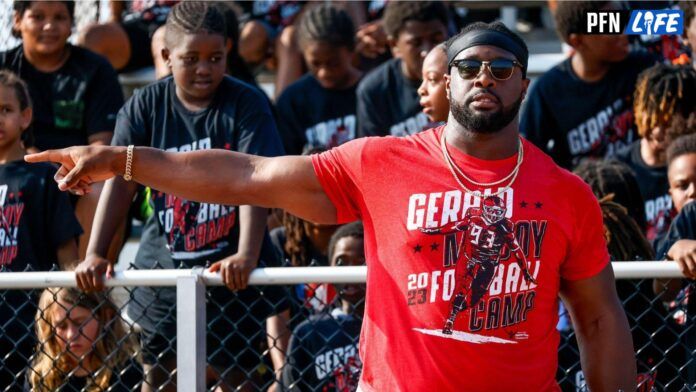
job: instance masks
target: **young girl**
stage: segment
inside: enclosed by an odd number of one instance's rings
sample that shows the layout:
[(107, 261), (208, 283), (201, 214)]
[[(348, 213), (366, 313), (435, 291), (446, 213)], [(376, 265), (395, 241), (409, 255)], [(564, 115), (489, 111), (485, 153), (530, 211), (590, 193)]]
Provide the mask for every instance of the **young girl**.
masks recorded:
[(440, 44), (431, 50), (423, 60), (422, 73), (422, 82), (418, 90), (423, 113), (427, 115), (429, 120), (435, 127), (447, 121), (449, 110), (449, 103), (446, 91), (444, 75), (448, 73), (447, 64), (447, 57), (444, 43)]
[(59, 390), (74, 391), (92, 390), (103, 391), (132, 391), (142, 380), (142, 375), (135, 360), (135, 347), (132, 336), (128, 334), (114, 305), (106, 295), (83, 293), (73, 288), (48, 288), (42, 293), (36, 315), (36, 334), (38, 342), (35, 356), (27, 371), (27, 381), (32, 392), (51, 392)]
[(325, 5), (308, 10), (302, 17), (297, 30), (298, 44), (310, 72), (293, 83), (278, 97), (277, 106), (279, 117), (284, 120), (278, 123), (287, 154), (299, 155), (307, 148), (317, 147), (332, 148), (356, 137), (356, 87), (363, 74), (352, 65), (355, 46), (355, 28), (347, 12)]
[[(267, 100), (255, 89), (225, 75), (227, 48), (225, 19), (218, 7), (211, 3), (187, 1), (175, 5), (167, 18), (164, 57), (173, 75), (134, 93), (118, 116), (113, 144), (148, 146), (173, 151), (185, 151), (218, 148), (265, 156), (281, 155), (283, 151)], [(258, 320), (263, 320), (273, 311), (274, 289), (265, 289), (263, 293), (269, 301), (257, 301), (259, 293), (256, 289), (245, 290), (249, 274), (260, 260), (268, 261), (274, 257), (272, 249), (264, 245), (267, 209), (248, 206), (232, 206), (192, 202), (153, 189), (151, 195), (155, 215), (146, 223), (134, 265), (140, 269), (192, 267), (212, 264), (211, 271), (220, 272), (227, 287), (238, 292), (233, 293), (223, 288), (210, 288), (208, 305), (208, 357), (210, 381), (219, 381), (223, 388), (246, 388), (244, 371), (254, 369), (261, 361), (251, 346), (263, 336)], [(142, 327), (142, 344), (146, 375), (145, 391), (175, 389), (170, 374), (176, 367), (175, 340), (171, 338), (176, 335), (175, 288), (136, 287), (128, 311), (129, 316)], [(108, 245), (117, 225), (123, 220), (137, 187), (135, 183), (117, 179), (106, 182), (95, 219), (96, 230), (89, 246), (87, 259), (76, 268), (81, 289), (94, 290), (103, 288), (102, 275), (111, 273), (114, 262), (105, 258)]]
[[(27, 132), (32, 120), (31, 102), (25, 83), (11, 71), (1, 70), (0, 75), (0, 266), (4, 271), (21, 272), (26, 270), (45, 271), (52, 269), (57, 262), (62, 269), (69, 269), (78, 259), (76, 239), (82, 232), (74, 214), (67, 195), (56, 190), (51, 183), (56, 170), (54, 166), (46, 164), (28, 165), (23, 160), (25, 153), (21, 136)], [(3, 387), (15, 384), (19, 388), (15, 375), (25, 367), (33, 346), (31, 327), (36, 307), (36, 299), (32, 293), (23, 291), (0, 291), (0, 380)]]
[[(34, 114), (33, 131), (35, 138), (34, 145), (25, 147), (41, 150), (60, 148), (76, 145), (109, 145), (112, 136), (117, 112), (123, 104), (122, 90), (115, 72), (107, 60), (85, 49), (70, 45), (67, 40), (71, 33), (74, 20), (73, 15), (75, 5), (73, 1), (17, 1), (14, 2), (14, 15), (13, 34), (23, 40), (20, 45), (8, 51), (0, 53), (0, 68), (12, 70), (27, 82), (33, 105)], [(74, 200), (76, 213), (81, 224), (85, 229), (85, 234), (80, 240), (80, 258), (84, 257), (100, 189), (95, 188), (94, 193)]]

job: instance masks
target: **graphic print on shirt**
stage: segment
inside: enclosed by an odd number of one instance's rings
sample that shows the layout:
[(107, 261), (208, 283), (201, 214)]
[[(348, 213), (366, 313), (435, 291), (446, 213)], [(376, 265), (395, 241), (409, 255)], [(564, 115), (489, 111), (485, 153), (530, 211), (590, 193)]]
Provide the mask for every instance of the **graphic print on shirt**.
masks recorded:
[[(173, 259), (178, 260), (188, 260), (211, 256), (229, 245), (228, 237), (236, 222), (236, 207), (214, 204), (194, 202), (161, 192), (152, 192), (152, 198), (159, 223), (165, 234), (169, 250)], [(211, 141), (209, 137), (175, 148), (170, 148), (166, 151), (191, 151), (211, 148)]]
[(8, 193), (8, 185), (4, 184), (0, 186), (0, 266), (5, 265), (10, 265), (17, 256), (18, 252), (17, 234), (19, 225), (24, 209), (24, 203), (21, 199), (22, 195), (22, 191), (15, 193)]
[(651, 200), (645, 200), (645, 210), (647, 225), (647, 229), (646, 238), (650, 241), (666, 233), (673, 218), (674, 209), (673, 208), (671, 195), (666, 194), (657, 197)]
[[(500, 197), (487, 194), (482, 198), (456, 191), (412, 195), (409, 205), (409, 227), (434, 238), (442, 238), (441, 244), (436, 241), (429, 245), (431, 251), (441, 248), (443, 270), (409, 275), (407, 287), (408, 306), (426, 306), (437, 301), (447, 302), (449, 310), (439, 329), (413, 328), (420, 333), (476, 343), (489, 343), (512, 344), (529, 337), (527, 332), (517, 329), (518, 324), (523, 323), (534, 306), (536, 279), (539, 272), (541, 247), (546, 231), (547, 220), (512, 222), (513, 191), (509, 189)], [(495, 329), (503, 329), (507, 338), (480, 334)], [(542, 209), (543, 203), (522, 203), (523, 208)], [(416, 245), (415, 252), (421, 252), (420, 245)], [(435, 219), (437, 212), (441, 212), (440, 219)]]
[(390, 134), (393, 136), (406, 136), (415, 134), (420, 132), (424, 130), (426, 126), (429, 122), (427, 115), (421, 112), (420, 112), (415, 115), (399, 123), (395, 124), (390, 127)]
[(617, 151), (633, 143), (633, 135), (632, 131), (634, 123), (633, 113), (630, 108), (629, 101), (619, 98), (610, 105), (601, 110), (596, 114), (568, 132), (567, 139), (571, 155), (576, 156), (589, 154), (593, 156), (608, 157), (615, 155)]
[(322, 391), (351, 392), (357, 391), (362, 365), (358, 355), (357, 347), (354, 343), (345, 346), (336, 348), (319, 354), (315, 359), (315, 369), (317, 380), (330, 380), (323, 386)]
[(305, 130), (305, 134), (307, 141), (306, 145), (313, 146), (322, 146), (330, 149), (351, 140), (355, 139), (356, 135), (356, 116), (353, 114), (333, 119), (318, 123)]

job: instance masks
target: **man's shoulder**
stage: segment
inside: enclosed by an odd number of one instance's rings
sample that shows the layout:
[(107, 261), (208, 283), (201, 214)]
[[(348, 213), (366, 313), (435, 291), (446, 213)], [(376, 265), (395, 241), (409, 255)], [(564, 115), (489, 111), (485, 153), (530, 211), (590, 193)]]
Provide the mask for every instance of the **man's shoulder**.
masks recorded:
[(584, 189), (589, 187), (580, 177), (556, 164), (551, 157), (530, 142), (525, 142), (525, 159), (529, 158), (531, 162), (531, 171), (535, 172), (534, 178), (557, 192), (565, 192), (571, 190), (576, 190), (580, 188)]

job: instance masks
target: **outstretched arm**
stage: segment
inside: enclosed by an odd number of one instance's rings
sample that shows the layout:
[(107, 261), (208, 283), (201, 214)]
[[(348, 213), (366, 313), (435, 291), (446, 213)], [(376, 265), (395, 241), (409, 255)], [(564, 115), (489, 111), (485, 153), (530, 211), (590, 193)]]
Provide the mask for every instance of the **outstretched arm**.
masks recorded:
[[(280, 208), (304, 219), (320, 223), (336, 223), (336, 209), (324, 192), (314, 171), (310, 156), (292, 156), (269, 158), (255, 156), (223, 150), (205, 150), (181, 153), (173, 153), (146, 147), (135, 147), (132, 165), (132, 180), (163, 192), (195, 201), (232, 205), (251, 205)], [(28, 162), (52, 161), (61, 165), (57, 175), (60, 190), (84, 188), (84, 184), (89, 184), (125, 174), (127, 147), (95, 146), (79, 146), (58, 150), (50, 150), (26, 156)]]
[(632, 339), (627, 319), (616, 292), (612, 267), (609, 263), (600, 273), (593, 277), (573, 281), (565, 279), (561, 280), (561, 297), (570, 312), (577, 335), (581, 357), (581, 363), (590, 391), (636, 391), (636, 361), (634, 356)]

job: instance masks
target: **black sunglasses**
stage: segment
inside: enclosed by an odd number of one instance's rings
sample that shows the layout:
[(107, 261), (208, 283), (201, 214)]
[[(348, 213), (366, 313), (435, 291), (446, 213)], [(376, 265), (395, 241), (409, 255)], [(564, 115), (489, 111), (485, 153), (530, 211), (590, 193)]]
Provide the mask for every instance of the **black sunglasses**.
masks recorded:
[(476, 77), (487, 68), (494, 79), (503, 81), (510, 79), (514, 72), (515, 67), (523, 68), (522, 64), (514, 60), (506, 59), (497, 59), (490, 61), (482, 61), (470, 59), (463, 59), (459, 60), (454, 60), (451, 65), (457, 67), (460, 76), (464, 79), (472, 79)]

